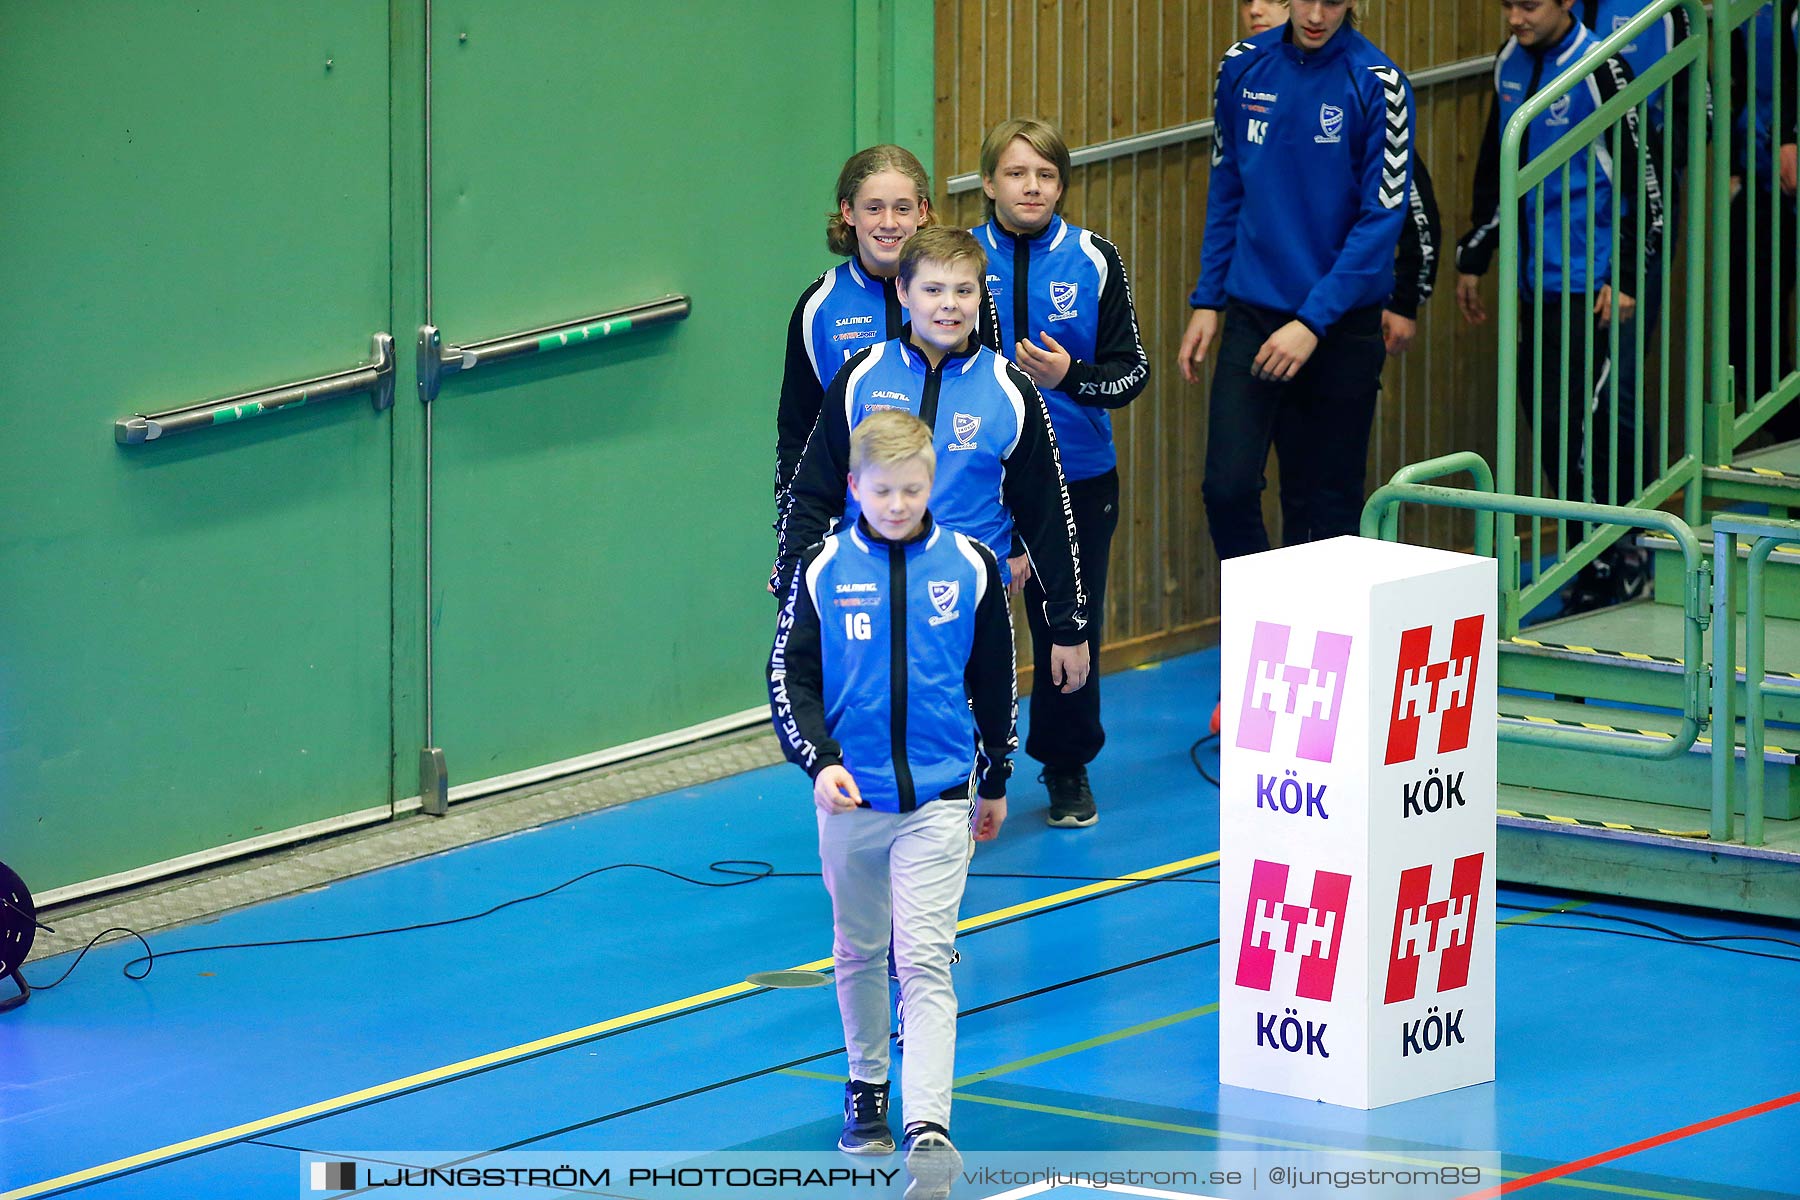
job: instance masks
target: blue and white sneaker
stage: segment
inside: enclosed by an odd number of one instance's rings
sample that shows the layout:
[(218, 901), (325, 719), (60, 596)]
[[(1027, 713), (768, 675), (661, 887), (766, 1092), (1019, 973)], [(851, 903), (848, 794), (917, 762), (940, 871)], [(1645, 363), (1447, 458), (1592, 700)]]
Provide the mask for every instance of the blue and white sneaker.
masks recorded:
[(874, 1083), (852, 1080), (845, 1085), (844, 1102), (844, 1124), (837, 1145), (842, 1152), (859, 1155), (885, 1155), (895, 1152), (895, 1143), (887, 1119), (889, 1104), (889, 1086), (888, 1082)]
[(950, 1194), (953, 1182), (962, 1168), (963, 1159), (950, 1140), (946, 1129), (933, 1123), (919, 1122), (907, 1126), (903, 1143), (904, 1159), (910, 1178), (903, 1200), (945, 1200)]

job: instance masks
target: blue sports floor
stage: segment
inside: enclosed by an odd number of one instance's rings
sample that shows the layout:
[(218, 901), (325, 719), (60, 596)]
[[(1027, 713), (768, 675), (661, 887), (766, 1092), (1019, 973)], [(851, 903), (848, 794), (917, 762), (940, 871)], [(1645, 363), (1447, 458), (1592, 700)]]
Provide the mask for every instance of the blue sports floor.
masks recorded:
[[(405, 1150), (439, 1153), (828, 1150), (837, 1134), (844, 1055), (831, 988), (756, 989), (742, 982), (753, 972), (827, 964), (830, 907), (817, 876), (812, 804), (801, 773), (781, 766), (625, 805), (152, 936), (156, 949), (312, 937), (469, 914), (613, 863), (643, 863), (719, 885), (715, 860), (766, 860), (775, 877), (707, 887), (636, 867), (602, 872), (549, 896), (453, 927), (345, 942), (194, 954), (161, 961), (143, 982), (122, 977), (136, 943), (109, 944), (91, 954), (67, 984), (0, 1018), (0, 1200), (69, 1193), (91, 1198), (306, 1195), (306, 1161)], [(1748, 935), (1800, 941), (1793, 928), (1502, 887), (1499, 943), (1499, 1082), (1365, 1113), (1217, 1085), (1217, 797), (1188, 757), (1216, 697), (1217, 654), (1208, 652), (1107, 678), (1110, 744), (1092, 772), (1103, 818), (1088, 832), (1047, 829), (1033, 764), (1021, 761), (1003, 836), (978, 852), (964, 907), (954, 1137), (967, 1150), (1284, 1153), (1335, 1151), (1337, 1163), (1500, 1150), (1507, 1190), (1542, 1196), (1741, 1197), (1800, 1194), (1800, 948), (1767, 941), (1684, 943), (1606, 917), (1633, 917), (1690, 935)], [(60, 958), (27, 969), (40, 982), (63, 971)], [(1143, 883), (1088, 883), (1139, 872)]]

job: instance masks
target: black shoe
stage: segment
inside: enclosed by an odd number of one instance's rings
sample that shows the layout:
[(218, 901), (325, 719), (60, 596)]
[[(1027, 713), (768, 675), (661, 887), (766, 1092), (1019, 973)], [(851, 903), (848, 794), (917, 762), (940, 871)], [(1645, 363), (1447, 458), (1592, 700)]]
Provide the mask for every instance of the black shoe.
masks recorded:
[(1616, 605), (1645, 595), (1650, 586), (1649, 554), (1644, 549), (1614, 546), (1602, 552), (1596, 559), (1584, 566), (1562, 595), (1564, 615), (1574, 615)]
[(844, 1111), (845, 1119), (837, 1148), (847, 1153), (861, 1155), (887, 1155), (895, 1151), (895, 1143), (887, 1119), (889, 1103), (889, 1086), (887, 1082), (873, 1083), (851, 1080), (845, 1086)]
[(962, 1157), (951, 1142), (945, 1129), (935, 1124), (920, 1122), (907, 1126), (903, 1144), (906, 1167), (911, 1178), (904, 1194), (904, 1200), (944, 1200), (949, 1196), (953, 1182), (962, 1168)]
[(1060, 828), (1085, 828), (1097, 822), (1097, 808), (1091, 791), (1085, 766), (1066, 768), (1047, 766), (1039, 775), (1039, 781), (1045, 785), (1049, 795), (1048, 825)]

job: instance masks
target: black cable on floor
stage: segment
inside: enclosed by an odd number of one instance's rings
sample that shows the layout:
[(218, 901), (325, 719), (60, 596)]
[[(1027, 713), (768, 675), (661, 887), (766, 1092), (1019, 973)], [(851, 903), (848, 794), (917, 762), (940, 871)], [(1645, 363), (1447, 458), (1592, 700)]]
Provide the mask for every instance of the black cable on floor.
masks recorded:
[(1215, 787), (1219, 787), (1219, 779), (1207, 770), (1199, 756), (1199, 749), (1208, 742), (1217, 740), (1219, 736), (1218, 732), (1214, 731), (1201, 736), (1190, 746), (1189, 757), (1195, 768), (1204, 779)]

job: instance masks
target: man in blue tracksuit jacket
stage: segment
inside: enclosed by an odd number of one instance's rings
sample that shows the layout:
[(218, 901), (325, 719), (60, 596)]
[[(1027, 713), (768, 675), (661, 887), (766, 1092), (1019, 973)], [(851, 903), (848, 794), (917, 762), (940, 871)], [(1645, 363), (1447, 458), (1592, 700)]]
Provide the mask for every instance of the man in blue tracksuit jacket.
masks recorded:
[[(1636, 494), (1636, 435), (1632, 408), (1611, 405), (1609, 334), (1615, 293), (1621, 322), (1632, 317), (1637, 303), (1624, 284), (1635, 286), (1639, 257), (1656, 257), (1663, 230), (1663, 182), (1632, 108), (1620, 129), (1621, 161), (1614, 163), (1601, 138), (1570, 161), (1566, 186), (1560, 169), (1521, 199), (1520, 277), (1512, 282), (1523, 294), (1518, 376), (1521, 401), (1530, 420), (1534, 381), (1542, 396), (1542, 418), (1537, 423), (1538, 447), (1551, 495), (1621, 504)], [(1585, 78), (1532, 122), (1522, 145), (1522, 165), (1531, 161), (1631, 83), (1631, 68), (1617, 56), (1595, 66), (1582, 61), (1601, 40), (1572, 11), (1573, 0), (1555, 0), (1533, 9), (1513, 5), (1506, 10), (1513, 35), (1496, 56), (1495, 97), (1474, 179), (1473, 227), (1457, 245), (1458, 300), (1466, 318), (1475, 325), (1487, 320), (1479, 285), (1499, 247), (1500, 133), (1524, 102), (1574, 69)], [(1641, 565), (1635, 553), (1614, 547), (1587, 569), (1564, 600), (1573, 611), (1633, 597), (1644, 586)], [(1592, 412), (1592, 452), (1583, 452), (1588, 413)], [(1542, 305), (1542, 340), (1537, 340), (1533, 302)], [(1541, 238), (1536, 227), (1540, 188), (1544, 214)], [(1562, 251), (1565, 219), (1570, 249), (1566, 261)], [(1611, 261), (1616, 236), (1622, 261)], [(1614, 207), (1620, 213), (1620, 229), (1613, 230)]]
[(1086, 769), (1104, 746), (1098, 670), (1110, 546), (1119, 518), (1120, 481), (1109, 413), (1143, 393), (1150, 367), (1139, 333), (1128, 280), (1120, 252), (1102, 236), (1069, 224), (1059, 213), (1071, 161), (1065, 140), (1055, 127), (1040, 120), (1015, 118), (1001, 122), (984, 138), (980, 164), (990, 220), (972, 231), (987, 255), (986, 284), (999, 312), (1001, 348), (1040, 389), (1053, 427), (1081, 549), (1091, 675), (1086, 687), (1066, 694), (1052, 683), (1050, 661), (1053, 639), (1043, 613), (1046, 594), (1037, 579), (1024, 583), (1036, 667), (1031, 698), (1028, 753), (1043, 764), (1050, 825), (1065, 828), (1091, 827), (1098, 815)]
[(1177, 358), (1187, 379), (1212, 347), (1224, 309), (1224, 333), (1212, 387), (1203, 495), (1213, 540), (1222, 559), (1265, 550), (1270, 544), (1260, 516), (1264, 465), (1272, 440), (1281, 443), (1283, 539), (1288, 545), (1357, 531), (1362, 500), (1366, 453), (1385, 352), (1381, 337), (1382, 307), (1393, 292), (1396, 248), (1409, 212), (1413, 102), (1409, 86), (1397, 67), (1354, 28), (1354, 6), (1306, 0), (1291, 5), (1289, 21), (1232, 46), (1221, 64), (1216, 90), (1213, 162), (1199, 280), (1188, 302), (1194, 311)]
[(908, 1195), (942, 1200), (961, 1160), (948, 1138), (957, 1006), (949, 967), (972, 842), (996, 837), (1005, 818), (1009, 755), (1016, 746), (1012, 625), (997, 561), (986, 545), (935, 522), (929, 511), (935, 459), (932, 430), (911, 414), (887, 410), (871, 413), (852, 434), (850, 481), (861, 511), (854, 523), (805, 550), (789, 587), (767, 669), (772, 717), (786, 756), (812, 778), (823, 876), (832, 900), (836, 989), (850, 1063), (839, 1148), (851, 1154), (890, 1154), (896, 1147), (888, 1121), (890, 1019), (887, 961), (890, 937), (908, 1023), (902, 1079)]
[[(1649, 343), (1639, 351), (1640, 330), (1649, 329), (1653, 339), (1661, 317), (1665, 267), (1679, 259), (1678, 203), (1682, 193), (1682, 176), (1686, 166), (1690, 70), (1677, 76), (1674, 86), (1656, 91), (1649, 104), (1646, 140), (1654, 144), (1668, 169), (1663, 182), (1664, 223), (1669, 246), (1654, 256), (1641, 259), (1644, 277), (1641, 288), (1635, 278), (1622, 281), (1625, 291), (1638, 299), (1636, 315), (1619, 323), (1619, 341), (1612, 356), (1620, 405), (1622, 441), (1627, 429), (1635, 430), (1635, 411), (1625, 413), (1639, 389), (1638, 358), (1651, 352)], [(1635, 77), (1641, 76), (1693, 34), (1692, 22), (1686, 9), (1678, 7), (1669, 11), (1619, 52)], [(1647, 7), (1651, 0), (1576, 0), (1575, 15), (1602, 40), (1623, 29)], [(1710, 85), (1705, 85), (1706, 124), (1710, 126)], [(1697, 69), (1703, 80), (1708, 68), (1704, 59)]]

